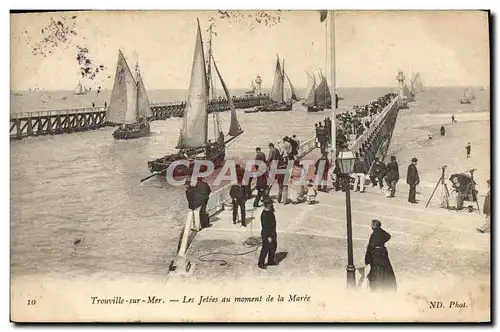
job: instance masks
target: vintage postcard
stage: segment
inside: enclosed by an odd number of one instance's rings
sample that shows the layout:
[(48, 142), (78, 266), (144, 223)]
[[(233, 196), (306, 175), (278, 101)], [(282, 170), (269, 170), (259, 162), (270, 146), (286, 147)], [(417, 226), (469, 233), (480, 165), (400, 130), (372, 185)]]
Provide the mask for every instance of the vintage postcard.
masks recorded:
[(212, 11), (77, 11), (10, 14), (11, 42), (10, 131), (10, 236), (11, 320), (17, 322), (491, 322), (490, 153), (490, 13), (486, 11), (372, 11), (290, 10), (272, 11), (216, 10)]

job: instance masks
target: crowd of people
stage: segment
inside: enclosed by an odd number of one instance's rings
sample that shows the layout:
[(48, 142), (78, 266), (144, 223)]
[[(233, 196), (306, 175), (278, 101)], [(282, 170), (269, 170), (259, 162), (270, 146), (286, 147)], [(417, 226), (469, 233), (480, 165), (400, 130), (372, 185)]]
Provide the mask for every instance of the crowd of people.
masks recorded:
[[(356, 139), (362, 135), (366, 129), (370, 128), (377, 115), (383, 111), (396, 96), (396, 93), (389, 93), (363, 106), (354, 105), (352, 111), (338, 114), (336, 116), (336, 144), (337, 148), (342, 148), (347, 146), (352, 136)], [(322, 153), (326, 152), (326, 148), (331, 139), (331, 118), (329, 117), (324, 120), (324, 124), (320, 122), (315, 125), (315, 129), (317, 141)]]

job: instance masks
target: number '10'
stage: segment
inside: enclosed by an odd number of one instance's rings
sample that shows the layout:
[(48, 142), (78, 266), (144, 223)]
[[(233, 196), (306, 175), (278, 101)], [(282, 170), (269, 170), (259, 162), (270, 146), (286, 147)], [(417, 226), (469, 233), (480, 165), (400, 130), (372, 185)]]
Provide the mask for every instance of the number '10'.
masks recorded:
[(28, 300), (28, 305), (35, 305), (36, 304), (36, 300)]

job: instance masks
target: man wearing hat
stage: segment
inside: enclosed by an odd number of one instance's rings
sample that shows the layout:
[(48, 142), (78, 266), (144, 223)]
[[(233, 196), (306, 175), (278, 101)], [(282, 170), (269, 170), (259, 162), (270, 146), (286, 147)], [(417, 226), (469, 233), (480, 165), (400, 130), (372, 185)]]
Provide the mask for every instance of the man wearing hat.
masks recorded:
[(278, 265), (275, 261), (275, 255), (277, 248), (276, 218), (275, 218), (273, 202), (269, 196), (265, 196), (263, 200), (264, 205), (264, 209), (261, 214), (261, 224), (262, 228), (261, 230), (262, 246), (258, 262), (258, 267), (262, 269), (266, 269), (265, 262), (267, 256), (267, 265)]
[(408, 167), (407, 172), (407, 183), (410, 187), (409, 192), (408, 202), (413, 203), (417, 203), (415, 196), (416, 196), (416, 187), (419, 183), (419, 176), (418, 171), (416, 167), (418, 160), (417, 158), (413, 157), (411, 161), (411, 163)]
[(395, 195), (396, 185), (399, 179), (399, 167), (395, 156), (391, 156), (391, 160), (387, 165), (387, 170), (386, 181), (390, 191), (390, 193), (389, 197), (394, 197)]

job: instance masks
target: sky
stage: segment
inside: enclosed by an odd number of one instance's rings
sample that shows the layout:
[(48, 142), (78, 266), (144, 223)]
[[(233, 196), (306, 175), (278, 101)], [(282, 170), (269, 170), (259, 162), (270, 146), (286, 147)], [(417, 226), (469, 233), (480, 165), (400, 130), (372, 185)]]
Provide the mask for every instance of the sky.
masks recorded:
[[(132, 69), (138, 61), (146, 89), (188, 89), (196, 35), (196, 17), (200, 20), (204, 41), (208, 39), (207, 30), (210, 18), (214, 17), (217, 36), (213, 36), (213, 54), (224, 80), (230, 89), (247, 88), (258, 74), (263, 78), (263, 88), (271, 88), (277, 54), (285, 60), (285, 69), (295, 87), (305, 87), (307, 83), (306, 71), (327, 73), (326, 59), (330, 57), (327, 41), (331, 40), (326, 24), (320, 23), (318, 11), (281, 11), (281, 22), (271, 27), (262, 25), (252, 30), (250, 26), (252, 19), (245, 16), (253, 12), (242, 12), (245, 17), (242, 21), (223, 19), (215, 11), (95, 11), (81, 12), (26, 14), (11, 14), (11, 90), (43, 89), (48, 90), (73, 90), (78, 82), (77, 45), (88, 47), (91, 60), (106, 66), (105, 71), (99, 73), (91, 86), (100, 86), (104, 89), (112, 89), (119, 49), (123, 52)], [(402, 69), (407, 78), (418, 71), (425, 86), (489, 86), (489, 37), (487, 13), (468, 11), (342, 11), (335, 14), (335, 56), (336, 82), (338, 87), (396, 86), (397, 71)], [(41, 29), (49, 24), (51, 18), (59, 20), (62, 15), (68, 19), (75, 15), (76, 35), (46, 56), (33, 54), (26, 35), (30, 37), (32, 42), (42, 39)]]

